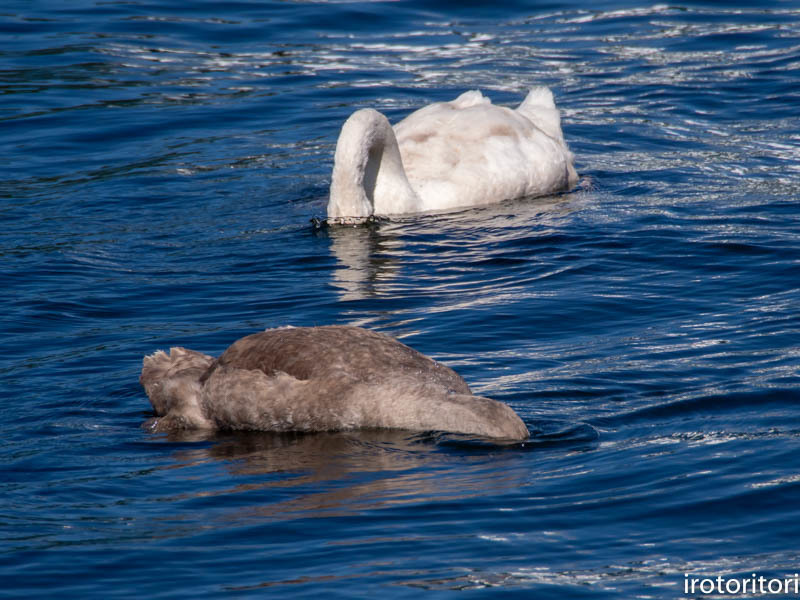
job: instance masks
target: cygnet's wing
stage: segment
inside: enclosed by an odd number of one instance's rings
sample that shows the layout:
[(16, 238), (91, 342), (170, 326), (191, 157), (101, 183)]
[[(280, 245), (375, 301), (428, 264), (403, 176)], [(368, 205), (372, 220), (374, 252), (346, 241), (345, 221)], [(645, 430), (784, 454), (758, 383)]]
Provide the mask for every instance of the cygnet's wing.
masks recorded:
[(326, 326), (309, 328), (281, 328), (269, 330), (241, 338), (226, 350), (204, 376), (203, 381), (217, 368), (224, 367), (260, 371), (269, 376), (282, 372), (300, 380), (334, 381), (343, 379), (364, 382), (379, 380), (393, 374), (417, 374), (458, 393), (470, 393), (469, 388), (462, 378), (451, 369), (384, 334), (360, 328), (345, 326)]

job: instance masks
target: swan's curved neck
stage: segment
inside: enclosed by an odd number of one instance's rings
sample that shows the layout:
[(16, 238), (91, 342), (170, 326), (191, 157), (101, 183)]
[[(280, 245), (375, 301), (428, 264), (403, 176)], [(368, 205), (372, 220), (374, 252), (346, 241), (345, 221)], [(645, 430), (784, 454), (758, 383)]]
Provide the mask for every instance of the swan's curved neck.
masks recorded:
[(407, 179), (394, 131), (385, 116), (373, 109), (363, 109), (354, 113), (343, 125), (336, 148), (328, 208), (328, 219), (355, 218), (364, 218), (374, 214), (393, 214), (420, 211), (419, 200)]

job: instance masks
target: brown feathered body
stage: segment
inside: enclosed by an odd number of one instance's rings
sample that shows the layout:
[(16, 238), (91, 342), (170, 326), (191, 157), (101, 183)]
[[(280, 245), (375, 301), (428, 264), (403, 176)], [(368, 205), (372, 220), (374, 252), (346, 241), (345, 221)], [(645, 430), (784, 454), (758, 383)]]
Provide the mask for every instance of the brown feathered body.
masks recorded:
[(240, 338), (218, 358), (176, 346), (167, 353), (159, 351), (144, 358), (141, 380), (157, 417), (148, 422), (154, 431), (171, 431), (183, 429), (288, 431), (331, 431), (367, 428), (383, 428), (464, 433), (490, 438), (527, 439), (528, 430), (515, 412), (506, 404), (472, 394), (467, 384), (455, 371), (386, 335), (358, 327), (330, 326), (307, 328), (277, 328)]

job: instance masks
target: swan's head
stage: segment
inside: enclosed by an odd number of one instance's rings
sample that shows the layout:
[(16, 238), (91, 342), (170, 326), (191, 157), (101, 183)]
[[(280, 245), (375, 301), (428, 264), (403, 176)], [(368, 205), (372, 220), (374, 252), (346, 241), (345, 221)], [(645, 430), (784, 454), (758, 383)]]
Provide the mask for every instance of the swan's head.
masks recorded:
[(418, 201), (407, 180), (394, 131), (384, 115), (374, 109), (361, 109), (352, 114), (344, 124), (337, 142), (327, 213), (329, 223), (351, 223), (360, 222), (374, 214), (387, 214), (407, 212), (414, 209)]

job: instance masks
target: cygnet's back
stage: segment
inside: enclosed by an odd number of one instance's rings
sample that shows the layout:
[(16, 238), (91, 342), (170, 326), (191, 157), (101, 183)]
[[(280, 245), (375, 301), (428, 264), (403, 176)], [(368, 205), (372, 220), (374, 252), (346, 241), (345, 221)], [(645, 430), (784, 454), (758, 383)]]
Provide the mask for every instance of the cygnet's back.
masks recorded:
[(157, 417), (148, 422), (153, 431), (169, 431), (179, 429), (219, 429), (275, 431), (330, 431), (363, 428), (384, 428), (423, 431), (437, 430), (519, 440), (528, 438), (527, 428), (513, 410), (503, 403), (473, 395), (462, 378), (452, 370), (386, 335), (355, 327), (330, 326), (309, 328), (280, 328), (254, 334), (238, 340), (217, 359), (184, 348), (173, 348), (169, 355), (160, 351), (145, 357), (140, 381), (146, 390)]
[(219, 367), (253, 370), (260, 370), (269, 377), (281, 372), (300, 380), (318, 379), (331, 381), (342, 378), (363, 383), (370, 383), (382, 380), (389, 376), (410, 376), (424, 378), (427, 382), (441, 385), (451, 392), (470, 394), (470, 389), (461, 376), (448, 367), (382, 333), (351, 326), (322, 326), (312, 328), (286, 327), (267, 330), (241, 338), (227, 349), (203, 377), (203, 382)]

